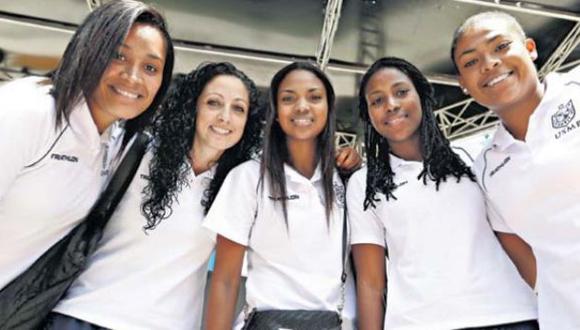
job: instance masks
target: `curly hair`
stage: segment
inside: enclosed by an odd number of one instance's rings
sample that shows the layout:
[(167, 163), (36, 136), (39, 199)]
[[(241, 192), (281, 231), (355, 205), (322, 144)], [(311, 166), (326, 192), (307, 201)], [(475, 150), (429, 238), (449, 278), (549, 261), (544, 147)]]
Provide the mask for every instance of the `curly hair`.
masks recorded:
[(394, 174), (390, 162), (390, 149), (387, 139), (378, 133), (370, 121), (365, 93), (368, 82), (375, 73), (385, 68), (394, 68), (405, 74), (412, 82), (419, 95), (423, 114), (419, 128), (420, 150), (423, 161), (423, 168), (417, 178), (422, 180), (426, 186), (428, 178), (434, 182), (438, 191), (440, 183), (446, 181), (448, 176), (454, 176), (459, 183), (462, 176), (467, 176), (470, 180), (475, 181), (475, 177), (469, 168), (458, 155), (453, 152), (448, 141), (438, 127), (433, 110), (435, 104), (433, 88), (424, 75), (413, 65), (405, 60), (394, 57), (386, 57), (378, 60), (369, 68), (362, 78), (359, 91), (359, 109), (364, 128), (364, 140), (367, 159), (367, 169), (366, 188), (364, 206), (365, 211), (370, 206), (375, 207), (377, 191), (383, 193), (388, 201), (391, 198), (396, 199), (393, 193), (397, 187), (393, 180)]
[(173, 203), (177, 201), (178, 195), (184, 186), (188, 184), (188, 177), (191, 171), (188, 161), (192, 161), (189, 156), (192, 148), (196, 125), (197, 101), (206, 85), (214, 78), (221, 75), (227, 75), (239, 78), (245, 86), (249, 94), (249, 113), (241, 140), (223, 153), (219, 159), (215, 173), (200, 203), (204, 208), (205, 215), (213, 202), (228, 172), (237, 165), (256, 156), (261, 146), (261, 134), (263, 123), (263, 112), (259, 100), (259, 91), (252, 80), (230, 63), (224, 62), (204, 64), (188, 74), (176, 76), (167, 98), (161, 106), (159, 114), (153, 124), (152, 130), (154, 139), (152, 160), (149, 165), (149, 181), (143, 192), (145, 196), (142, 206), (142, 212), (147, 220), (145, 230), (154, 229), (162, 220), (171, 216)]
[[(264, 176), (268, 176), (270, 188), (273, 194), (281, 197), (287, 195), (284, 171), (284, 162), (290, 161), (286, 144), (286, 136), (277, 119), (277, 96), (280, 85), (285, 77), (290, 73), (296, 70), (304, 70), (312, 73), (322, 82), (326, 91), (328, 110), (327, 122), (323, 131), (317, 138), (317, 146), (320, 157), (324, 195), (325, 199), (326, 215), (328, 220), (333, 208), (334, 193), (333, 180), (335, 152), (334, 145), (335, 123), (335, 94), (331, 83), (327, 76), (314, 64), (307, 62), (294, 62), (279, 70), (272, 79), (270, 86), (270, 105), (267, 110), (264, 135), (265, 139), (260, 171), (260, 187), (263, 188)], [(286, 200), (282, 197), (281, 202), (285, 222), (287, 226), (287, 209)]]

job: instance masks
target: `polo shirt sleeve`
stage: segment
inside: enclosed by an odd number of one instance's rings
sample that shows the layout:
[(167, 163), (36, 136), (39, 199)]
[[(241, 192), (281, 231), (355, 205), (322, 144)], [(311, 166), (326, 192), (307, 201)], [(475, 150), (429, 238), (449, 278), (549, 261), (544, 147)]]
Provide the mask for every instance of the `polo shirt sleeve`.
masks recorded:
[(503, 217), (490, 199), (486, 197), (485, 200), (487, 215), (489, 221), (492, 228), (495, 232), (514, 233), (514, 232), (506, 223)]
[(226, 238), (244, 246), (248, 246), (250, 233), (256, 213), (257, 207), (257, 187), (259, 175), (259, 162), (251, 160), (240, 165), (230, 171), (223, 183), (204, 221), (204, 227)]
[(381, 221), (376, 214), (374, 209), (371, 207), (364, 211), (363, 202), (364, 204), (366, 185), (366, 167), (354, 173), (349, 181), (347, 189), (347, 202), (349, 219), (351, 230), (351, 245), (358, 244), (373, 244), (385, 247), (384, 227)]
[(0, 197), (0, 201), (3, 199), (10, 187), (24, 169), (36, 155), (46, 136), (47, 129), (55, 129), (54, 125), (53, 106), (49, 104), (53, 97), (47, 95), (41, 96), (34, 87), (35, 82), (28, 79), (23, 79), (6, 84), (0, 88)]

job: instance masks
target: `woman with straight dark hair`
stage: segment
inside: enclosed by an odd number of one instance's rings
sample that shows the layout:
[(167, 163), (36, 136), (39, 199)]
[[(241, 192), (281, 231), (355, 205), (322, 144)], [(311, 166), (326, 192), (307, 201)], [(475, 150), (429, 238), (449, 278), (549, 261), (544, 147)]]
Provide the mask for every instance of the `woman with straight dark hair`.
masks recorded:
[(164, 19), (155, 9), (140, 2), (127, 0), (107, 2), (90, 13), (73, 36), (57, 69), (50, 79), (40, 78), (27, 78), (9, 83), (0, 89), (0, 208), (0, 250), (11, 252), (0, 254), (0, 289), (26, 269), (51, 246), (66, 234), (85, 217), (108, 179), (123, 149), (133, 134), (147, 123), (162, 99), (169, 85), (173, 66), (173, 48)]
[[(449, 143), (438, 127), (433, 111), (435, 105), (432, 86), (417, 68), (403, 59), (388, 57), (376, 61), (363, 76), (359, 93), (360, 115), (364, 123), (367, 166), (353, 175), (348, 184), (347, 201), (352, 230), (351, 242), (357, 277), (357, 303), (360, 329), (455, 329), (518, 330), (537, 329), (535, 298), (532, 291), (518, 275), (517, 271), (499, 244), (486, 219), (485, 200), (470, 169)], [(388, 255), (386, 316), (383, 302), (385, 279), (385, 250), (388, 246)], [(469, 156), (463, 149), (456, 149), (468, 160)]]
[[(354, 323), (354, 287), (351, 275), (341, 284), (343, 265), (343, 231), (344, 188), (335, 170), (334, 134), (335, 130), (334, 91), (328, 78), (314, 64), (297, 62), (284, 67), (273, 77), (270, 88), (270, 106), (266, 115), (265, 144), (261, 161), (248, 161), (233, 169), (227, 177), (206, 218), (204, 226), (217, 233), (216, 264), (212, 277), (206, 317), (208, 329), (231, 329), (235, 318), (234, 311), (244, 253), (248, 253), (248, 269), (246, 287), (246, 307), (235, 322), (235, 329), (242, 328), (245, 319), (265, 311), (288, 311), (293, 315), (311, 311), (323, 311), (342, 319), (346, 329)], [(321, 323), (302, 324), (308, 328), (321, 328)], [(248, 323), (250, 328), (263, 326)]]
[(231, 168), (255, 156), (261, 144), (261, 130), (263, 123), (263, 110), (259, 105), (258, 90), (252, 81), (242, 72), (229, 63), (207, 63), (186, 75), (177, 75), (152, 129), (153, 142), (128, 190), (105, 231), (100, 246), (89, 261), (87, 268), (72, 286), (51, 317), (51, 328), (60, 329), (65, 324), (82, 324), (86, 326), (120, 329), (200, 329), (209, 257), (215, 245), (215, 235), (200, 226), (226, 175)]

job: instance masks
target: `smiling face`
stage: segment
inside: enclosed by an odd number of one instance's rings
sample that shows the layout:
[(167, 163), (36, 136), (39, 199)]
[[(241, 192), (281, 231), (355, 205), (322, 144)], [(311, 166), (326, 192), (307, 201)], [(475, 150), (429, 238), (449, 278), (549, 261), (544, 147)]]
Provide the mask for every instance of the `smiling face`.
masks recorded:
[(328, 113), (328, 104), (326, 88), (321, 80), (310, 71), (298, 69), (290, 72), (286, 76), (280, 83), (276, 97), (277, 107), (277, 120), (286, 136), (287, 142), (298, 141), (316, 143), (316, 139), (324, 129), (327, 123)]
[(375, 130), (388, 141), (391, 151), (399, 156), (420, 153), (419, 128), (421, 124), (422, 112), (420, 97), (413, 83), (406, 74), (397, 69), (388, 67), (379, 70), (372, 75), (365, 87), (365, 95), (370, 121)]
[(110, 124), (119, 119), (132, 119), (144, 112), (151, 104), (162, 84), (166, 50), (165, 40), (161, 32), (155, 27), (145, 24), (136, 23), (132, 27), (102, 76), (96, 89), (88, 99), (88, 105), (99, 132), (103, 132)]
[(221, 154), (224, 151), (239, 142), (243, 134), (245, 125), (248, 117), (250, 100), (248, 91), (246, 87), (240, 79), (234, 76), (226, 75), (218, 75), (208, 82), (199, 96), (197, 100), (197, 106), (196, 123), (194, 141), (194, 150), (207, 155), (210, 149)]
[(459, 82), (477, 102), (496, 112), (501, 116), (502, 112), (511, 109), (517, 109), (522, 104), (536, 98), (534, 93), (538, 90), (539, 81), (533, 62), (538, 56), (534, 41), (523, 37), (510, 22), (497, 18), (491, 18), (477, 22), (466, 28), (458, 40), (453, 56), (459, 71)]

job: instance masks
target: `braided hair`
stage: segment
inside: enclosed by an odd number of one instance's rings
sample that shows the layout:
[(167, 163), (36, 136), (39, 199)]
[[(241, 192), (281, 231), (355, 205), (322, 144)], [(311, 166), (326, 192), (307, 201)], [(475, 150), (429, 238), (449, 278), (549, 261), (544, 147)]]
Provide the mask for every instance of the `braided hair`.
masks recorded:
[(427, 179), (435, 182), (436, 191), (440, 184), (446, 180), (448, 176), (454, 176), (459, 183), (462, 176), (467, 176), (470, 180), (475, 181), (475, 177), (469, 168), (458, 155), (453, 152), (448, 141), (439, 128), (436, 121), (433, 110), (435, 104), (433, 88), (424, 75), (413, 65), (405, 60), (394, 57), (386, 57), (378, 60), (369, 68), (362, 78), (359, 91), (359, 106), (360, 114), (364, 127), (364, 140), (367, 159), (367, 170), (366, 191), (364, 203), (365, 211), (370, 205), (374, 208), (377, 201), (376, 192), (384, 193), (387, 200), (391, 198), (396, 199), (394, 192), (397, 187), (393, 180), (394, 173), (390, 163), (390, 149), (387, 139), (378, 133), (370, 121), (365, 93), (368, 82), (375, 73), (385, 68), (394, 68), (405, 74), (412, 82), (420, 97), (422, 110), (422, 116), (419, 128), (420, 150), (423, 161), (423, 168), (417, 178), (427, 185)]
[(176, 201), (181, 190), (188, 183), (187, 179), (191, 172), (191, 168), (188, 163), (195, 133), (197, 108), (197, 101), (206, 85), (214, 78), (221, 75), (227, 75), (239, 78), (245, 86), (249, 95), (249, 112), (241, 140), (223, 153), (219, 159), (215, 173), (201, 202), (206, 215), (211, 206), (226, 176), (232, 168), (250, 159), (256, 155), (261, 146), (261, 134), (263, 123), (263, 113), (262, 108), (259, 104), (259, 92), (253, 81), (248, 78), (245, 74), (229, 62), (205, 64), (188, 74), (176, 76), (167, 98), (162, 105), (158, 116), (154, 122), (152, 130), (154, 138), (153, 157), (149, 166), (150, 172), (149, 182), (144, 189), (144, 200), (142, 204), (142, 212), (147, 219), (146, 230), (153, 229), (164, 219), (168, 218), (172, 212), (172, 205)]

